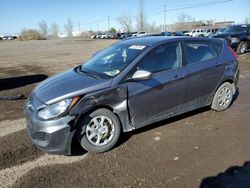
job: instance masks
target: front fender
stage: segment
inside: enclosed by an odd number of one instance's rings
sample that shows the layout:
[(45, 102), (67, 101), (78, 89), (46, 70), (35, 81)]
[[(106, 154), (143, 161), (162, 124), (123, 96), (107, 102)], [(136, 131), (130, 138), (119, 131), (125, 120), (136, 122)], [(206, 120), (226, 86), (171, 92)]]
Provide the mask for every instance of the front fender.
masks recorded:
[(106, 108), (112, 110), (118, 117), (122, 126), (124, 132), (127, 132), (133, 130), (134, 128), (131, 123), (129, 115), (127, 96), (127, 86), (125, 83), (124, 85), (116, 86), (99, 91), (93, 92), (86, 95), (81, 99), (78, 103), (70, 112), (70, 114), (78, 115), (78, 117), (81, 117), (85, 115), (83, 114), (89, 113), (89, 112), (98, 108)]

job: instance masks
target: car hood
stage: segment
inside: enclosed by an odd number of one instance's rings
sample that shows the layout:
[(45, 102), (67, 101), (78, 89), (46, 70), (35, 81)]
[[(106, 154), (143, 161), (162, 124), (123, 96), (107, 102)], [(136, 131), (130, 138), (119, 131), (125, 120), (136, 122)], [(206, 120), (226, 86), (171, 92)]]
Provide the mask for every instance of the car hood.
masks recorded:
[(215, 34), (214, 33), (213, 38), (224, 38), (225, 39), (229, 37), (232, 37), (244, 34), (244, 32), (226, 32), (228, 33)]
[(87, 93), (110, 87), (112, 80), (113, 79), (98, 79), (90, 76), (77, 73), (74, 69), (72, 69), (65, 72), (56, 75), (49, 78), (42, 82), (34, 89), (34, 93), (41, 102), (48, 104), (48, 105), (59, 101), (67, 98), (71, 98), (77, 96), (87, 94)]

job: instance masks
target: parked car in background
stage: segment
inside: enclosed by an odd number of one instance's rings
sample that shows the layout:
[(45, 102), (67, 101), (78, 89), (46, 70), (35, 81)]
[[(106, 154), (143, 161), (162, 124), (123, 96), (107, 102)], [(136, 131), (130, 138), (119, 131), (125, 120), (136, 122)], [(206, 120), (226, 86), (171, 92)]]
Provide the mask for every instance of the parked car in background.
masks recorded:
[(215, 33), (218, 29), (206, 29), (204, 33), (205, 38), (206, 37), (209, 37), (210, 35)]
[(3, 39), (4, 40), (8, 40), (9, 36), (3, 36), (2, 40)]
[(117, 38), (117, 34), (115, 33), (111, 33), (111, 39), (116, 39)]
[(97, 39), (101, 39), (102, 35), (101, 33), (98, 33), (95, 38)]
[(122, 33), (116, 33), (115, 38), (116, 39), (121, 39), (121, 37)]
[(132, 37), (134, 37), (138, 36), (138, 32), (131, 32)]
[(111, 33), (106, 33), (106, 39), (111, 39), (112, 35)]
[(203, 37), (207, 34), (205, 34), (205, 29), (193, 29), (195, 30), (190, 31), (192, 32), (186, 33), (186, 36), (199, 37)]
[(120, 35), (119, 39), (123, 39), (127, 37), (127, 35), (124, 31), (123, 33), (120, 33)]
[(142, 32), (138, 32), (137, 36), (142, 36), (148, 34), (144, 31), (140, 31)]
[(214, 34), (221, 34), (228, 28), (221, 28), (217, 30)]
[(237, 85), (239, 74), (237, 54), (229, 48), (225, 40), (204, 38), (174, 37), (167, 37), (161, 36), (149, 37), (132, 37), (117, 43), (97, 53), (85, 63), (67, 71), (56, 75), (42, 82), (32, 92), (25, 103), (25, 114), (27, 122), (27, 131), (32, 143), (42, 150), (50, 153), (65, 154), (70, 154), (72, 137), (76, 137), (83, 148), (91, 152), (106, 152), (115, 146), (122, 132), (132, 131), (161, 120), (175, 116), (201, 107), (208, 106), (217, 111), (223, 111), (229, 107), (237, 90)]
[(213, 35), (213, 38), (221, 38), (225, 39), (228, 43), (238, 54), (242, 54), (246, 52), (249, 48), (250, 50), (250, 24), (243, 24), (239, 25), (234, 25), (227, 28), (223, 33), (219, 34)]
[(180, 31), (178, 32), (177, 32), (173, 35), (176, 36), (185, 36), (187, 32), (188, 33), (190, 31)]
[(221, 34), (228, 28), (221, 28), (216, 31), (216, 32), (209, 35), (210, 38), (214, 38), (212, 37), (215, 36), (219, 34)]
[(122, 33), (120, 39), (124, 39), (130, 37), (132, 37), (132, 33), (130, 32), (125, 32), (127, 33)]
[(172, 36), (172, 32), (171, 32), (165, 31), (167, 32), (161, 32), (161, 36)]

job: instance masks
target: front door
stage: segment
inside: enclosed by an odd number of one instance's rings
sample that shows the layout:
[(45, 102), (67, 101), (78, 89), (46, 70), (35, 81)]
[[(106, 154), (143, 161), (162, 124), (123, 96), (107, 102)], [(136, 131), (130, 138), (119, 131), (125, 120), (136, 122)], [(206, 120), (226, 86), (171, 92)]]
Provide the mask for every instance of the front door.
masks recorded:
[(182, 66), (182, 62), (181, 47), (180, 43), (176, 42), (162, 45), (154, 49), (149, 53), (136, 65), (135, 69), (132, 73), (139, 69), (144, 70), (150, 71), (153, 75), (151, 79), (142, 81), (136, 81), (128, 83), (128, 103), (130, 115), (133, 125), (138, 128), (156, 121), (161, 120), (174, 114), (177, 109), (182, 109), (182, 104), (185, 102), (187, 86), (187, 82), (185, 78), (186, 74), (186, 70)]

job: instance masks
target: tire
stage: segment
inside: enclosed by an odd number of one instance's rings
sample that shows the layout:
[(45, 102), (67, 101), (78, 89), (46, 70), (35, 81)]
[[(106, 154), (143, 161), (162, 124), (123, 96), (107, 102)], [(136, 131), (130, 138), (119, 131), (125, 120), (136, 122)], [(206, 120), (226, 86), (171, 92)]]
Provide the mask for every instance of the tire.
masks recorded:
[(243, 41), (241, 42), (240, 43), (237, 48), (236, 52), (239, 54), (242, 54), (246, 52), (247, 50), (247, 43)]
[(105, 152), (113, 148), (117, 142), (120, 136), (121, 129), (120, 122), (118, 118), (114, 113), (109, 110), (102, 108), (94, 111), (85, 116), (79, 123), (77, 133), (79, 142), (83, 148), (90, 152), (96, 153), (100, 153)]
[(211, 108), (216, 111), (221, 111), (225, 110), (229, 107), (232, 102), (234, 93), (234, 88), (233, 84), (229, 83), (230, 82), (225, 82), (218, 88), (214, 96), (212, 103)]
[(204, 37), (204, 35), (202, 34), (197, 37)]

